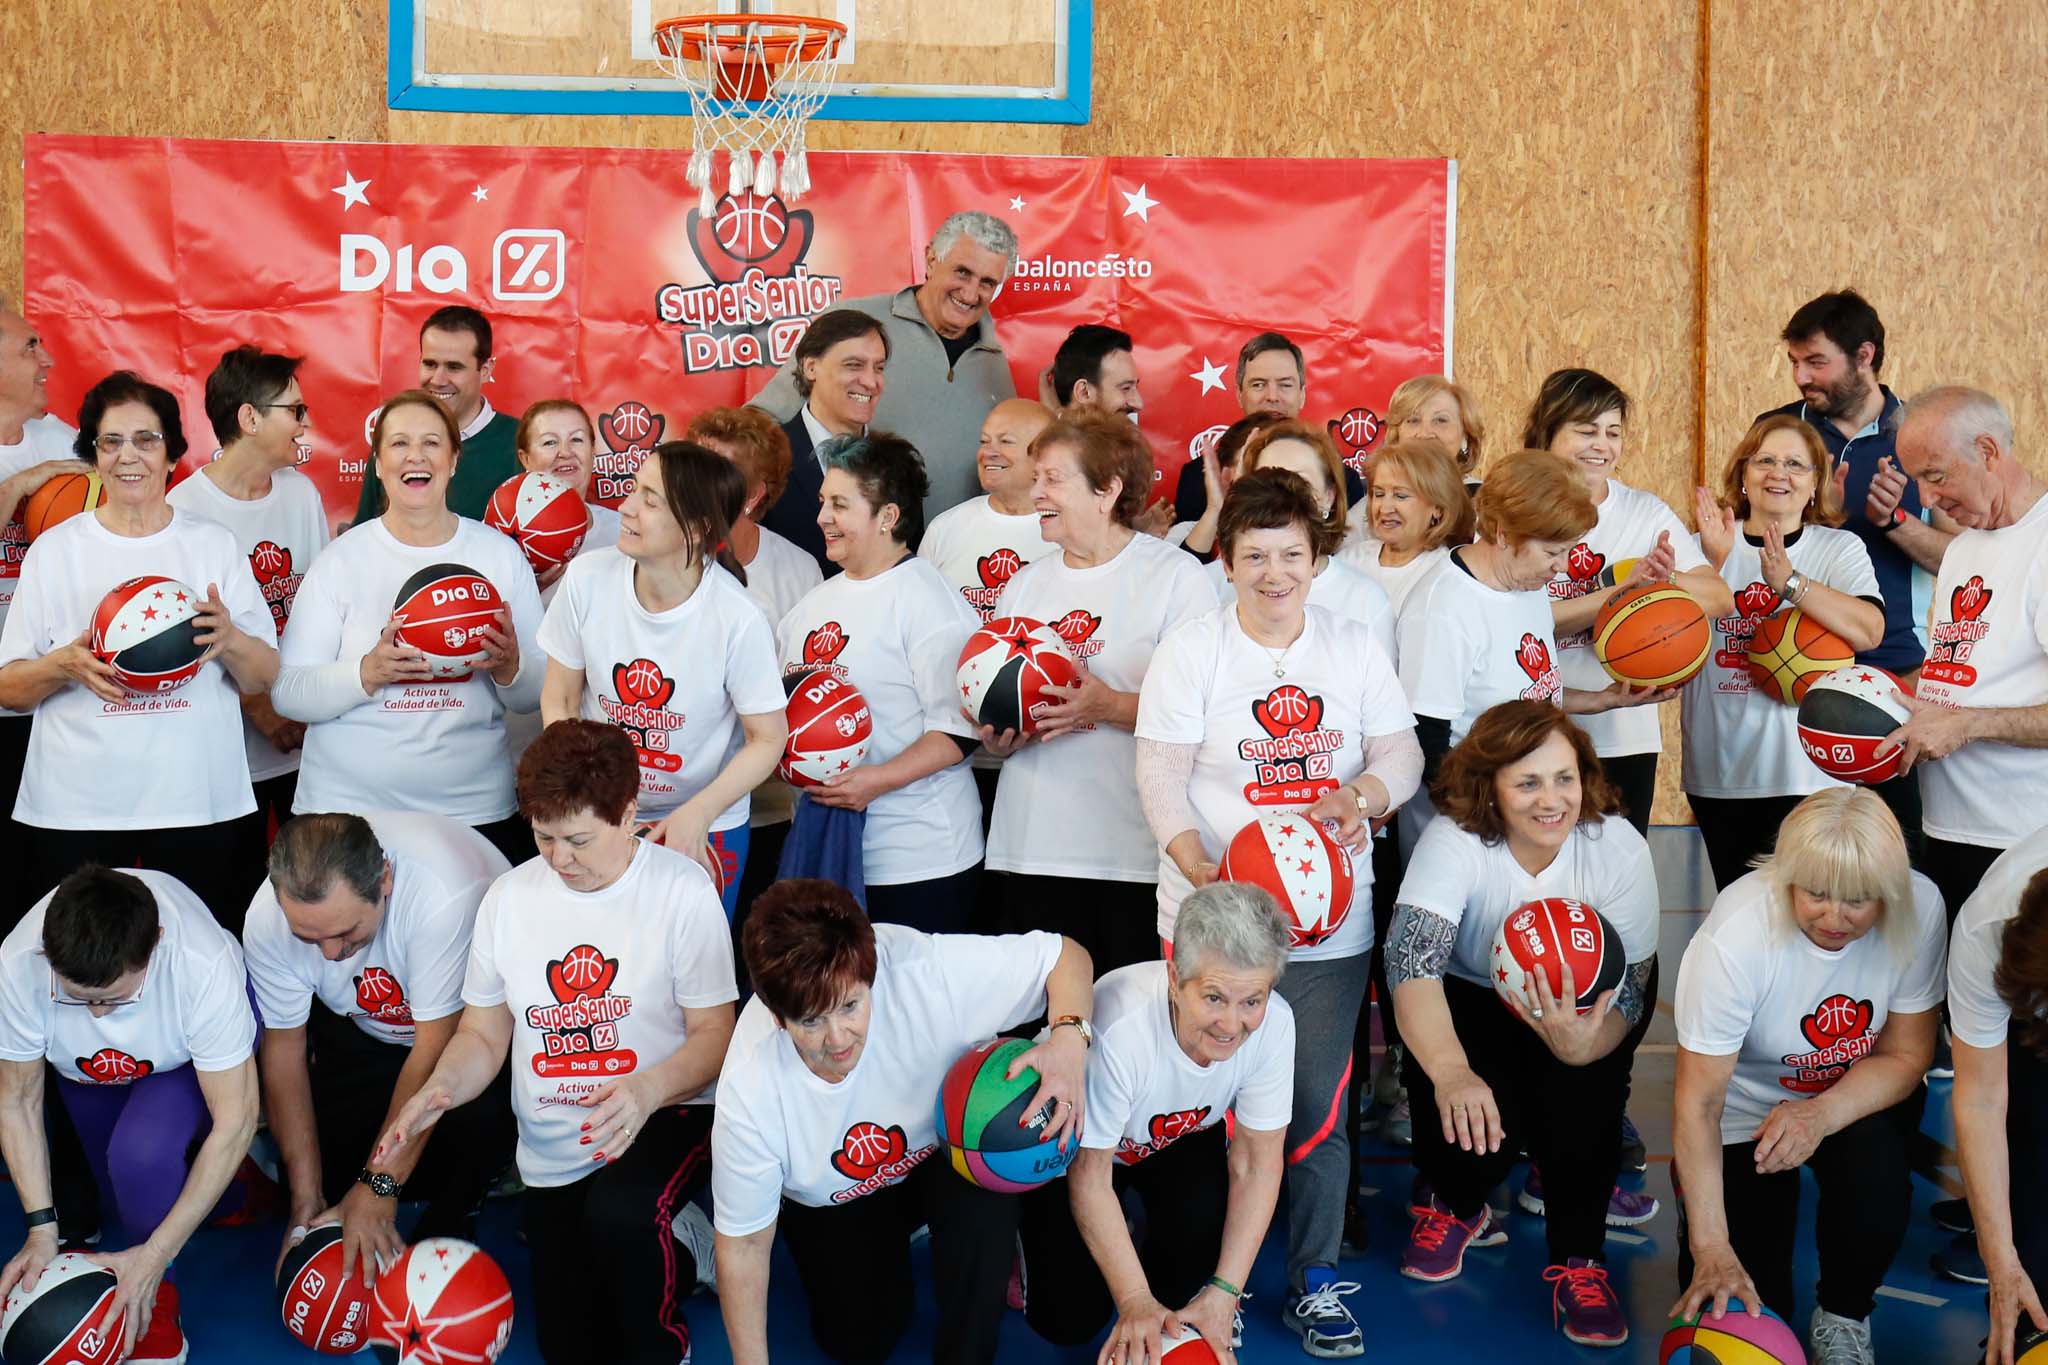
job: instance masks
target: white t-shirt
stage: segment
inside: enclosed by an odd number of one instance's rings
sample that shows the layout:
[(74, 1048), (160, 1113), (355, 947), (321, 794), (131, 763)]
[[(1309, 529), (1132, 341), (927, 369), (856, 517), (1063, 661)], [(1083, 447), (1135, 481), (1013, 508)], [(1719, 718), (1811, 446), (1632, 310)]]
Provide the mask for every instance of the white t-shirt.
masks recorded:
[[(1919, 680), (1918, 696), (1941, 705), (1992, 708), (2048, 705), (2048, 496), (2042, 497), (2017, 523), (1997, 530), (1966, 530), (1948, 544), (1937, 576), (1929, 652)], [(2035, 828), (2048, 808), (2048, 760), (2039, 750), (1982, 740), (1968, 743), (1941, 760), (1918, 764), (1924, 807), (1923, 828), (1931, 838), (2004, 849)]]
[[(83, 830), (179, 828), (220, 823), (254, 811), (237, 685), (217, 659), (176, 691), (108, 703), (78, 683), (64, 685), (37, 705), (14, 818), (26, 825)], [(173, 578), (202, 595), (215, 584), (235, 626), (266, 645), (275, 639), (274, 626), (245, 556), (226, 527), (176, 510), (166, 528), (142, 538), (114, 535), (91, 514), (76, 515), (50, 528), (31, 546), (0, 640), (0, 665), (43, 656), (80, 638), (105, 594), (127, 579), (152, 574)]]
[[(273, 641), (282, 637), (297, 592), (310, 565), (329, 540), (327, 520), (319, 489), (303, 474), (291, 467), (274, 471), (270, 491), (261, 498), (246, 501), (230, 496), (201, 471), (190, 475), (168, 493), (169, 504), (227, 527), (244, 553), (274, 622)], [(245, 742), (252, 781), (262, 781), (298, 770), (299, 753), (280, 751), (245, 719)]]
[(1720, 1121), (1723, 1144), (1748, 1142), (1779, 1101), (1808, 1099), (1829, 1089), (1875, 1047), (1890, 1013), (1921, 1013), (1939, 1006), (1943, 996), (1947, 923), (1941, 895), (1925, 876), (1912, 874), (1914, 904), (1893, 928), (1909, 937), (1911, 953), (1897, 953), (1876, 929), (1840, 950), (1824, 950), (1801, 933), (1767, 873), (1749, 872), (1721, 892), (1684, 952), (1675, 994), (1675, 1022), (1680, 1045), (1701, 1056), (1737, 1056)]
[(2002, 936), (2030, 879), (2048, 864), (2048, 828), (2040, 828), (2018, 841), (1992, 863), (1956, 916), (1949, 944), (1947, 978), (1951, 1033), (1956, 1040), (1978, 1048), (1993, 1048), (2006, 1042), (2012, 1013), (1996, 988), (1994, 976), (2002, 955)]
[(1388, 566), (1381, 562), (1382, 543), (1369, 537), (1346, 545), (1337, 555), (1338, 560), (1357, 567), (1380, 585), (1398, 622), (1410, 599), (1449, 558), (1451, 547), (1443, 546), (1418, 553), (1404, 565)]
[[(1571, 600), (1601, 588), (1600, 574), (1615, 562), (1648, 554), (1656, 545), (1659, 532), (1668, 533), (1675, 559), (1675, 570), (1682, 572), (1707, 566), (1695, 540), (1665, 502), (1657, 495), (1608, 479), (1606, 496), (1596, 505), (1597, 523), (1568, 554), (1567, 568), (1547, 585), (1552, 600)], [(1657, 708), (1638, 706), (1575, 717), (1603, 758), (1661, 752), (1662, 744)], [(1557, 640), (1562, 686), (1598, 692), (1614, 682), (1594, 655), (1591, 629)]]
[(1203, 1065), (1190, 1058), (1174, 1036), (1169, 1006), (1168, 963), (1153, 960), (1115, 970), (1095, 983), (1093, 1026), (1097, 1037), (1087, 1068), (1087, 1126), (1081, 1137), (1082, 1147), (1114, 1150), (1120, 1163), (1135, 1164), (1182, 1137), (1214, 1126), (1233, 1108), (1237, 1127), (1263, 1132), (1286, 1128), (1291, 1120), (1296, 1026), (1292, 1009), (1277, 992), (1269, 993), (1265, 1018), (1225, 1061)]
[[(988, 866), (999, 871), (1148, 884), (1156, 878), (1157, 856), (1136, 791), (1134, 734), (1111, 726), (1095, 726), (1023, 747), (1003, 762), (989, 837)], [(1091, 674), (1118, 691), (1138, 692), (1161, 640), (1175, 628), (1215, 609), (1201, 567), (1192, 557), (1152, 536), (1135, 536), (1112, 560), (1084, 569), (1071, 568), (1057, 550), (1011, 578), (994, 609), (999, 615), (1028, 617), (1053, 625)]]
[[(823, 662), (853, 682), (869, 705), (873, 730), (866, 762), (883, 764), (932, 730), (971, 739), (975, 731), (958, 706), (956, 675), (959, 654), (980, 620), (929, 562), (911, 554), (871, 579), (855, 580), (843, 573), (825, 580), (784, 617), (777, 630), (784, 673)], [(968, 764), (957, 762), (876, 799), (867, 807), (863, 843), (864, 879), (870, 885), (894, 885), (947, 877), (973, 866), (983, 855), (979, 796)]]
[[(48, 413), (27, 420), (21, 441), (0, 446), (0, 479), (6, 479), (43, 462), (76, 459), (74, 444), (77, 433), (75, 427)], [(28, 543), (17, 506), (16, 514), (0, 526), (0, 625), (4, 625), (5, 617), (14, 595)], [(0, 717), (22, 714), (0, 708)]]
[(1481, 713), (1500, 702), (1514, 699), (1555, 700), (1561, 689), (1549, 599), (1544, 591), (1502, 592), (1483, 585), (1452, 556), (1412, 594), (1400, 617), (1398, 657), (1402, 687), (1419, 714), (1449, 721), (1452, 743), (1461, 740)]
[[(1281, 657), (1286, 676), (1276, 679), (1274, 654), (1243, 633), (1234, 604), (1217, 610), (1172, 632), (1161, 645), (1141, 691), (1137, 737), (1166, 743), (1198, 745), (1187, 794), (1203, 850), (1217, 860), (1239, 829), (1266, 811), (1302, 810), (1364, 770), (1364, 740), (1411, 730), (1415, 721), (1385, 654), (1365, 627), (1309, 604), (1302, 633)], [(1353, 858), (1354, 892), (1348, 909), (1332, 911), (1327, 939), (1293, 949), (1294, 960), (1336, 959), (1366, 953), (1372, 945), (1371, 859)], [(1159, 934), (1170, 942), (1179, 904), (1192, 888), (1163, 847), (1157, 850)]]
[[(1797, 736), (1797, 707), (1777, 701), (1756, 686), (1747, 665), (1750, 639), (1761, 621), (1790, 610), (1762, 578), (1759, 547), (1739, 532), (1720, 572), (1735, 598), (1736, 612), (1713, 621), (1714, 649), (1707, 664), (1681, 692), (1682, 784), (1688, 793), (1714, 799), (1803, 795), (1839, 784), (1804, 756)], [(1811, 581), (1854, 597), (1882, 601), (1867, 549), (1854, 533), (1808, 524), (1789, 539), (1786, 553), (1794, 568)]]
[(483, 894), (511, 865), (489, 841), (469, 827), (443, 817), (410, 812), (379, 812), (365, 815), (393, 869), (393, 883), (378, 929), (369, 943), (345, 960), (329, 961), (318, 946), (295, 938), (267, 878), (252, 900), (242, 934), (248, 974), (267, 1027), (289, 1029), (305, 1025), (314, 1000), (379, 1041), (410, 1047), (416, 1022), (445, 1018), (460, 1012), (473, 923)]
[[(505, 711), (504, 719), (509, 756), (515, 775), (519, 760), (544, 728), (541, 714), (537, 709), (532, 711)], [(594, 503), (589, 505), (591, 527), (572, 560), (616, 545), (620, 523), (619, 512)], [(551, 607), (566, 576), (566, 571), (540, 592), (544, 622), (547, 609)]]
[[(545, 615), (538, 643), (552, 660), (584, 674), (581, 717), (618, 726), (635, 742), (640, 774), (638, 819), (650, 823), (664, 818), (713, 782), (743, 746), (741, 715), (781, 714), (784, 703), (771, 626), (736, 578), (714, 562), (705, 566), (696, 589), (681, 604), (660, 613), (645, 609), (634, 590), (636, 563), (615, 548), (575, 559), (561, 581), (562, 591)], [(713, 832), (746, 825), (749, 801), (744, 795), (712, 820)]]
[(937, 1151), (936, 1098), (945, 1072), (965, 1050), (1046, 1011), (1045, 980), (1060, 955), (1063, 939), (1043, 931), (1014, 936), (927, 935), (903, 926), (875, 924), (877, 962), (867, 1039), (851, 1073), (834, 1085), (814, 1074), (799, 1056), (784, 1029), (757, 995), (743, 1009), (720, 1074), (713, 1130), (712, 1190), (717, 1232), (742, 1237), (775, 1224), (783, 1197), (810, 1208), (840, 1205), (901, 1181)]
[(986, 494), (954, 506), (931, 521), (920, 544), (918, 554), (932, 563), (985, 623), (995, 617), (997, 599), (1010, 579), (1022, 568), (1056, 551), (1056, 547), (1043, 539), (1036, 511), (1013, 516), (997, 512)]
[[(1334, 557), (1326, 561), (1311, 583), (1308, 604), (1320, 606), (1337, 616), (1364, 624), (1391, 662), (1396, 658), (1396, 632), (1394, 611), (1389, 598), (1377, 580), (1353, 563)], [(1237, 594), (1220, 557), (1203, 567), (1215, 594), (1214, 604), (1227, 607), (1237, 605)]]
[(46, 1058), (65, 1079), (86, 1084), (124, 1084), (189, 1063), (206, 1072), (233, 1070), (252, 1057), (257, 1028), (247, 995), (239, 946), (192, 892), (170, 875), (150, 870), (123, 870), (145, 884), (156, 902), (161, 936), (151, 954), (140, 991), (132, 1002), (96, 1019), (88, 1008), (57, 1003), (55, 975), (42, 949), (45, 918), (55, 892), (45, 895), (0, 943), (0, 1058), (21, 1063)]
[[(529, 709), (536, 703), (546, 664), (536, 638), (542, 615), (533, 571), (512, 539), (476, 521), (461, 518), (450, 541), (431, 547), (407, 546), (394, 538), (379, 518), (357, 526), (336, 539), (315, 563), (300, 589), (282, 647), (285, 670), (313, 669), (332, 679), (333, 704), (316, 709), (307, 728), (295, 811), (413, 810), (444, 814), (472, 826), (504, 819), (514, 812), (513, 779), (503, 720), (505, 709)], [(515, 685), (502, 690), (485, 674), (382, 686), (373, 698), (362, 693), (359, 667), (392, 615), (398, 591), (414, 573), (444, 562), (465, 565), (489, 580), (507, 604), (522, 656)], [(295, 680), (286, 676), (272, 692), (280, 711), (305, 709), (281, 700), (291, 694)]]
[[(514, 1112), (519, 1132), (516, 1160), (521, 1179), (530, 1186), (553, 1187), (571, 1183), (594, 1170), (591, 1150), (578, 1142), (590, 1111), (579, 1103), (615, 1081), (666, 1061), (687, 1042), (684, 1009), (709, 1009), (737, 1000), (729, 929), (717, 891), (700, 864), (678, 852), (640, 841), (624, 874), (603, 890), (586, 893), (569, 889), (542, 858), (534, 858), (496, 880), (477, 911), (462, 999), (467, 1006), (507, 1006), (514, 1022), (510, 1053)], [(684, 1104), (712, 1104), (713, 1086), (681, 1100)]]
[(754, 559), (745, 565), (747, 594), (759, 605), (772, 627), (806, 594), (824, 580), (816, 559), (787, 539), (763, 526), (759, 530), (759, 542)]
[(1660, 905), (1655, 871), (1646, 842), (1623, 817), (1607, 817), (1574, 828), (1548, 867), (1534, 876), (1521, 867), (1505, 841), (1489, 845), (1441, 814), (1430, 822), (1410, 854), (1396, 902), (1437, 914), (1457, 927), (1457, 938), (1447, 973), (1478, 985), (1490, 985), (1491, 947), (1500, 924), (1520, 906), (1545, 898), (1571, 898), (1601, 913), (1617, 931), (1628, 963), (1641, 963), (1655, 955)]

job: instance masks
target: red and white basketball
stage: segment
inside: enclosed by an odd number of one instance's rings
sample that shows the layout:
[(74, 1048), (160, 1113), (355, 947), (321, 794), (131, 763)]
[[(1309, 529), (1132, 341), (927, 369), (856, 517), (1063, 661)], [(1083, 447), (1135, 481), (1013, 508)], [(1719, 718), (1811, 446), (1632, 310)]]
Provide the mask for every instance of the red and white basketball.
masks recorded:
[(1895, 694), (1911, 692), (1898, 677), (1881, 668), (1853, 663), (1830, 672), (1812, 683), (1799, 705), (1797, 727), (1801, 747), (1813, 764), (1838, 780), (1869, 785), (1882, 782), (1897, 775), (1904, 749), (1895, 747), (1880, 753), (1884, 737), (1906, 723), (1911, 714)]
[(111, 1322), (101, 1322), (119, 1287), (115, 1273), (77, 1253), (59, 1253), (48, 1264), (33, 1285), (18, 1284), (0, 1307), (0, 1360), (95, 1365), (116, 1360), (122, 1345), (124, 1317), (116, 1315)]
[(873, 732), (872, 714), (864, 698), (854, 685), (830, 666), (802, 668), (785, 676), (786, 714), (789, 734), (779, 772), (793, 787), (815, 787), (836, 774), (852, 770), (864, 760)]
[(548, 471), (531, 471), (509, 478), (492, 493), (483, 518), (486, 524), (516, 540), (536, 574), (558, 567), (574, 557), (592, 526), (590, 510), (570, 482)]
[(327, 1223), (311, 1228), (287, 1253), (279, 1271), (278, 1294), (283, 1325), (296, 1341), (318, 1353), (344, 1355), (360, 1352), (372, 1337), (373, 1300), (359, 1267), (345, 1281), (341, 1275), (343, 1228), (337, 1223)]
[(102, 599), (93, 617), (90, 647), (94, 655), (114, 669), (122, 686), (136, 694), (156, 695), (180, 689), (198, 673), (205, 649), (196, 642), (197, 625), (194, 615), (205, 598), (183, 582), (157, 575), (142, 575), (119, 584)]
[(1195, 1329), (1184, 1326), (1179, 1335), (1161, 1342), (1164, 1348), (1160, 1357), (1160, 1365), (1218, 1365), (1218, 1358), (1213, 1349)]
[(397, 639), (422, 651), (437, 678), (465, 677), (488, 658), (480, 640), (486, 628), (494, 624), (506, 604), (494, 586), (474, 570), (460, 564), (444, 563), (427, 567), (412, 575), (401, 587), (394, 603), (394, 614), (400, 619)]
[(488, 1255), (469, 1242), (439, 1237), (425, 1239), (407, 1248), (392, 1266), (378, 1274), (374, 1292), (375, 1345), (394, 1350), (399, 1365), (448, 1365), (496, 1362), (509, 1340), (513, 1319), (512, 1291), (502, 1270)]
[(1294, 947), (1312, 947), (1325, 941), (1342, 926), (1349, 914), (1355, 884), (1350, 854), (1316, 822), (1300, 812), (1266, 812), (1242, 828), (1229, 842), (1218, 870), (1218, 879), (1259, 885), (1275, 897), (1288, 923), (1290, 940)]
[(1589, 1012), (1603, 992), (1619, 988), (1627, 962), (1617, 930), (1593, 908), (1571, 899), (1548, 898), (1524, 904), (1504, 918), (1496, 932), (1491, 955), (1493, 987), (1504, 1001), (1529, 998), (1523, 992), (1534, 989), (1534, 973), (1542, 971), (1554, 996), (1563, 995), (1563, 962), (1570, 962), (1579, 1013)]
[(992, 727), (998, 734), (1013, 730), (1027, 735), (1035, 732), (1042, 712), (1059, 701), (1045, 690), (1050, 686), (1072, 687), (1080, 683), (1083, 671), (1056, 630), (1045, 623), (1024, 617), (1005, 617), (990, 621), (970, 636), (958, 659), (956, 678), (962, 711), (977, 723)]

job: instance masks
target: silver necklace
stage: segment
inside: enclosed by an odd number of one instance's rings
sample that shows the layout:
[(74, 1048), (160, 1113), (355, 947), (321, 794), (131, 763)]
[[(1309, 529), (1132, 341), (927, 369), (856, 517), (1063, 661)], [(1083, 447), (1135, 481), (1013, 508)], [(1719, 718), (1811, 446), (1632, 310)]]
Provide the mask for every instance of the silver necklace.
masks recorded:
[(1292, 642), (1276, 652), (1261, 643), (1259, 647), (1271, 657), (1273, 665), (1273, 674), (1276, 679), (1284, 678), (1286, 673), (1284, 662), (1286, 656), (1292, 647)]

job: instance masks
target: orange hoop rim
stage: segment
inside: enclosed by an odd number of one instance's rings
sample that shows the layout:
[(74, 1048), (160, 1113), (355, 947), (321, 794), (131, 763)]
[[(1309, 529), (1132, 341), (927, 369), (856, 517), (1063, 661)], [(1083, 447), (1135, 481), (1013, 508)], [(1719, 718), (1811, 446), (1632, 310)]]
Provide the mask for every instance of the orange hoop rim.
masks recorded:
[[(848, 26), (838, 21), (816, 17), (768, 14), (700, 14), (671, 17), (654, 25), (653, 34), (657, 47), (670, 55), (693, 61), (701, 59), (708, 47), (722, 65), (738, 61), (741, 48), (758, 43), (762, 61), (772, 69), (794, 60), (813, 61), (832, 52), (846, 35)], [(719, 34), (719, 29), (754, 30), (750, 33)]]

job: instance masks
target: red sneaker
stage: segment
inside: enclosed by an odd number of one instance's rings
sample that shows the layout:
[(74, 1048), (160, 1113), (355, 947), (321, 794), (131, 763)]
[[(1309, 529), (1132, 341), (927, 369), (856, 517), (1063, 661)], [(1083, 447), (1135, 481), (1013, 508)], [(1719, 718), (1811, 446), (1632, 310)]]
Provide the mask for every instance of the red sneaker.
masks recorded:
[(179, 1314), (179, 1295), (174, 1283), (164, 1282), (158, 1287), (149, 1328), (138, 1337), (133, 1352), (128, 1358), (130, 1365), (184, 1365), (188, 1355), (188, 1344), (182, 1331)]
[(1629, 1338), (1626, 1316), (1600, 1262), (1574, 1256), (1561, 1265), (1552, 1265), (1544, 1270), (1543, 1278), (1555, 1286), (1553, 1295), (1554, 1323), (1568, 1340), (1583, 1346), (1612, 1347), (1622, 1345)]

